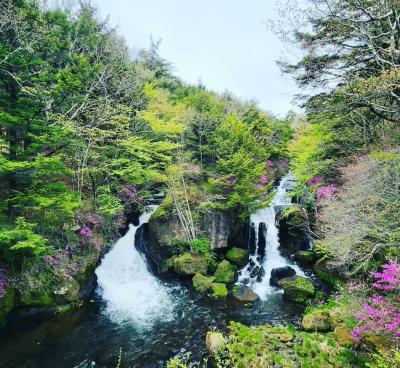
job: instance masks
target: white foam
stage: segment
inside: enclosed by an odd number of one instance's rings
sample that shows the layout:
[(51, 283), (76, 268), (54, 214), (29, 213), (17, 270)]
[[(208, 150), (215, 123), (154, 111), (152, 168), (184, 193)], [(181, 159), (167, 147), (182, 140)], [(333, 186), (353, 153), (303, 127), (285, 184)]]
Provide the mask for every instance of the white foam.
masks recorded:
[(102, 298), (106, 303), (105, 313), (114, 321), (119, 323), (129, 321), (140, 327), (150, 326), (156, 321), (160, 319), (169, 320), (173, 319), (174, 303), (167, 287), (161, 284), (159, 280), (149, 272), (144, 256), (138, 252), (134, 245), (135, 235), (138, 228), (143, 224), (148, 222), (150, 217), (156, 206), (152, 206), (151, 211), (145, 213), (140, 216), (138, 227), (130, 224), (128, 232), (121, 238), (116, 243), (109, 253), (106, 254), (96, 271), (99, 286), (98, 291)]

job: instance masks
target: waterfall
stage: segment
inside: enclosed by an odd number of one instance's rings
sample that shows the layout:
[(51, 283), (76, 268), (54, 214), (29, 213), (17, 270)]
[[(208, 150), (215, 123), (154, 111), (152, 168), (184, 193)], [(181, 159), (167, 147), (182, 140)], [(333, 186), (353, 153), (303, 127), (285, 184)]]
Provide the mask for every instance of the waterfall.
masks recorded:
[(149, 211), (142, 214), (139, 219), (139, 225), (137, 226), (130, 224), (128, 232), (116, 242), (114, 246), (105, 256), (96, 271), (98, 282), (98, 293), (106, 303), (105, 312), (111, 320), (118, 323), (125, 322), (130, 322), (139, 327), (149, 327), (156, 321), (160, 319), (169, 320), (173, 318), (174, 303), (167, 287), (161, 284), (159, 280), (149, 272), (144, 256), (135, 248), (135, 235), (138, 228), (149, 221), (151, 215), (158, 206), (149, 206)]
[(250, 257), (249, 263), (239, 272), (238, 284), (248, 285), (259, 296), (261, 300), (266, 300), (268, 294), (271, 294), (276, 288), (270, 285), (271, 271), (275, 268), (289, 266), (293, 268), (298, 275), (304, 275), (301, 269), (291, 261), (280, 254), (279, 248), (280, 244), (279, 239), (279, 232), (276, 223), (276, 212), (290, 206), (292, 202), (286, 191), (293, 186), (293, 176), (289, 173), (281, 180), (269, 207), (260, 209), (250, 216), (250, 225), (254, 232), (254, 250)]

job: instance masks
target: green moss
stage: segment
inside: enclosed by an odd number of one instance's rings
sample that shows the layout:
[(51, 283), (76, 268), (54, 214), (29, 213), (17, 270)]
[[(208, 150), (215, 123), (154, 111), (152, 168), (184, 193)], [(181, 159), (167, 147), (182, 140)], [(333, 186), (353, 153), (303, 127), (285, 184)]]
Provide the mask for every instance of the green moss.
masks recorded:
[(296, 261), (303, 265), (308, 265), (312, 264), (315, 260), (316, 257), (314, 252), (312, 251), (299, 251), (295, 253), (294, 257), (295, 261)]
[(328, 268), (327, 268), (326, 264), (329, 258), (328, 256), (324, 256), (317, 261), (314, 266), (315, 275), (321, 280), (325, 282), (337, 290), (340, 286), (341, 282), (340, 278), (336, 275), (332, 274)]
[(199, 273), (196, 273), (192, 280), (192, 283), (195, 290), (202, 294), (205, 294), (213, 290), (212, 287), (212, 283), (213, 283), (215, 279), (213, 276), (209, 277), (203, 275)]
[(315, 292), (315, 288), (311, 280), (307, 278), (299, 276), (295, 276), (290, 278), (285, 278), (279, 281), (279, 285), (284, 289), (284, 294), (287, 299), (300, 303), (305, 304), (314, 296)]
[(205, 275), (207, 274), (208, 266), (207, 262), (204, 256), (202, 255), (190, 253), (189, 252), (175, 258), (174, 263), (174, 270), (177, 274), (185, 276), (190, 276), (194, 275), (198, 273)]
[(16, 293), (14, 288), (12, 288), (8, 287), (5, 292), (4, 296), (0, 299), (0, 326), (4, 325), (5, 323), (5, 318), (9, 312), (13, 309), (15, 305)]
[(227, 260), (240, 267), (242, 267), (247, 264), (248, 258), (248, 251), (244, 249), (240, 248), (236, 248), (234, 247), (227, 252), (226, 256)]
[(230, 283), (234, 281), (236, 268), (228, 261), (224, 260), (219, 263), (215, 272), (214, 275), (216, 282), (226, 283)]
[(174, 262), (177, 257), (178, 256), (173, 256), (167, 259), (162, 262), (162, 267), (161, 272), (168, 272), (173, 271), (174, 267)]
[(25, 306), (55, 306), (56, 302), (54, 296), (51, 292), (39, 291), (30, 291), (32, 292), (20, 294), (20, 298), (21, 304)]
[(228, 293), (228, 291), (226, 285), (223, 283), (212, 283), (211, 286), (212, 293), (209, 295), (211, 298), (218, 299), (227, 297)]
[(229, 327), (230, 333), (226, 339), (226, 343), (224, 349), (218, 351), (213, 355), (215, 359), (221, 367), (235, 367), (239, 368), (258, 367), (270, 367), (279, 366), (283, 368), (303, 367), (306, 368), (319, 368), (323, 367), (332, 368), (347, 368), (354, 367), (353, 362), (353, 356), (344, 348), (338, 344), (331, 333), (325, 334), (298, 331), (292, 326), (274, 326), (268, 325), (253, 327), (248, 327), (239, 323), (231, 322)]
[(75, 305), (71, 303), (72, 304), (68, 304), (62, 305), (57, 306), (56, 311), (57, 314), (64, 314), (71, 311), (75, 308)]

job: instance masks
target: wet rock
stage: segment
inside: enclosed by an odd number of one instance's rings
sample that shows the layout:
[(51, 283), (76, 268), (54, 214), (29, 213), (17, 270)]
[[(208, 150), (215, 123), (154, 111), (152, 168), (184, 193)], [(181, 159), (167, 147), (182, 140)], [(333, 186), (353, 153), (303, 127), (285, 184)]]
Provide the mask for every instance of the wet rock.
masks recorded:
[(338, 343), (338, 344), (342, 346), (346, 346), (353, 343), (353, 338), (351, 333), (349, 329), (343, 325), (339, 325), (337, 326), (336, 326), (333, 333), (335, 339)]
[(230, 262), (240, 267), (241, 267), (245, 266), (248, 260), (248, 251), (244, 249), (238, 248), (232, 248), (227, 252), (226, 257)]
[(265, 275), (265, 271), (263, 267), (260, 267), (260, 268), (257, 278), (257, 282), (261, 282), (263, 278)]
[(217, 332), (208, 331), (206, 335), (206, 347), (210, 354), (216, 354), (219, 350), (223, 348), (226, 342), (225, 338), (224, 337), (221, 333)]
[(253, 302), (257, 300), (258, 298), (257, 294), (254, 293), (252, 289), (246, 286), (235, 286), (234, 290), (233, 291), (233, 297), (238, 301), (247, 303), (248, 302)]
[(257, 277), (259, 273), (260, 268), (259, 266), (255, 266), (250, 273), (250, 277), (253, 278)]
[(326, 311), (315, 311), (309, 313), (305, 315), (304, 316), (301, 324), (304, 330), (308, 331), (312, 331), (325, 332), (330, 331), (332, 328), (330, 320), (329, 313)]
[(233, 282), (235, 278), (235, 275), (236, 269), (229, 261), (225, 260), (224, 260), (219, 263), (217, 268), (214, 274), (215, 280), (216, 282), (229, 283)]
[(315, 288), (311, 280), (307, 278), (299, 276), (295, 276), (290, 278), (286, 278), (279, 280), (278, 285), (283, 288), (284, 292), (284, 296), (289, 300), (299, 303), (306, 304), (308, 300), (314, 296), (315, 292)]
[(204, 256), (202, 255), (190, 253), (185, 253), (174, 260), (174, 270), (177, 274), (185, 276), (192, 276), (198, 273), (205, 275), (207, 274), (208, 267), (207, 262)]
[(291, 267), (290, 266), (286, 266), (284, 267), (274, 268), (271, 272), (270, 285), (273, 286), (279, 286), (278, 281), (284, 278), (288, 278), (296, 275), (296, 271)]

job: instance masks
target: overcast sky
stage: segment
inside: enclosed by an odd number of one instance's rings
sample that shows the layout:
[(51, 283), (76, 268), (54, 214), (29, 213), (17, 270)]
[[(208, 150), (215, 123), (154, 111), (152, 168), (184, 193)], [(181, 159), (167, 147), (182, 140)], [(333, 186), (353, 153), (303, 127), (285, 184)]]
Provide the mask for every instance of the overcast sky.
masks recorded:
[(257, 100), (262, 108), (279, 115), (284, 115), (290, 109), (298, 110), (291, 102), (297, 90), (289, 76), (282, 76), (275, 61), (285, 53), (285, 49), (275, 35), (267, 29), (264, 21), (275, 17), (275, 0), (203, 0), (199, 1), (175, 0), (93, 0), (102, 18), (109, 16), (110, 25), (117, 27), (120, 34), (124, 36), (130, 47), (136, 49), (149, 46), (151, 34), (155, 40), (162, 39), (159, 54), (173, 63), (176, 75), (190, 83), (197, 83), (200, 79), (207, 88), (220, 92), (226, 89), (243, 98)]

